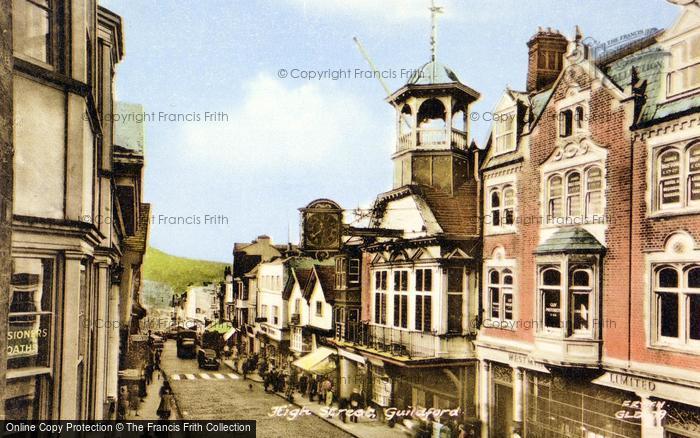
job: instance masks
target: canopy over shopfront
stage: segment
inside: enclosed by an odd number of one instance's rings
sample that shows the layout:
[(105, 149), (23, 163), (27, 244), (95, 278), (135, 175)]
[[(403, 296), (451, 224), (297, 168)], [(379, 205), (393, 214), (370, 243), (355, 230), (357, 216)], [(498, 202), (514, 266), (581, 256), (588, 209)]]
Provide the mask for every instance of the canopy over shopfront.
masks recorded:
[(298, 359), (292, 363), (292, 365), (306, 372), (317, 375), (326, 375), (336, 370), (336, 364), (333, 357), (336, 353), (336, 351), (325, 347), (320, 347), (312, 352)]

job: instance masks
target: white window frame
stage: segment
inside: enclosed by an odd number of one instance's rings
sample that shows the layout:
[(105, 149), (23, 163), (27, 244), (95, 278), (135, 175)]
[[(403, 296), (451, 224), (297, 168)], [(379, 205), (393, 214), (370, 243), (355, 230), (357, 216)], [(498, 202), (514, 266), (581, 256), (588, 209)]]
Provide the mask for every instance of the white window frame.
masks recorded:
[[(661, 262), (652, 264), (651, 269), (652, 299), (654, 326), (653, 340), (655, 345), (661, 347), (665, 346), (691, 350), (699, 355), (700, 339), (690, 339), (690, 323), (691, 313), (689, 308), (690, 304), (690, 297), (694, 295), (700, 296), (700, 288), (689, 288), (689, 274), (691, 270), (700, 269), (700, 261), (692, 262)], [(677, 295), (678, 311), (677, 319), (678, 323), (678, 337), (665, 336), (661, 335), (661, 293), (671, 293)], [(659, 273), (667, 268), (676, 272), (678, 280), (677, 288), (662, 288), (659, 283)]]
[[(386, 326), (388, 319), (388, 307), (387, 303), (388, 295), (389, 271), (384, 269), (372, 271), (372, 320), (375, 325), (379, 325)], [(384, 276), (383, 283), (383, 288), (377, 287), (377, 279), (380, 278), (380, 283), (382, 282), (381, 277)], [(381, 302), (377, 303), (377, 298), (378, 294), (383, 303), (383, 307)]]
[[(398, 329), (407, 330), (409, 326), (408, 321), (410, 317), (411, 306), (408, 298), (409, 292), (408, 292), (411, 287), (410, 272), (408, 269), (397, 269), (392, 271), (391, 278), (392, 283), (391, 314), (392, 315), (391, 324), (394, 328)], [(405, 319), (402, 319), (401, 314), (404, 309), (404, 302), (405, 304)], [(399, 288), (396, 287), (397, 281), (396, 283), (397, 273), (399, 277)], [(405, 277), (405, 289), (402, 285), (404, 275)], [(396, 302), (397, 301), (397, 296), (399, 305), (397, 310)]]
[[(491, 321), (513, 321), (515, 313), (515, 300), (514, 293), (515, 275), (513, 271), (510, 267), (487, 267), (487, 303), (488, 319)], [(492, 291), (496, 291), (498, 298), (498, 314), (494, 316), (493, 298)], [(511, 313), (510, 317), (506, 317), (506, 294), (511, 296)], [(492, 282), (492, 276), (494, 273), (498, 275), (498, 282)], [(511, 283), (505, 283), (505, 276), (511, 276)]]
[[(484, 193), (485, 198), (484, 203), (486, 205), (485, 214), (488, 215), (484, 221), (485, 229), (485, 234), (507, 234), (516, 232), (517, 226), (517, 219), (518, 199), (516, 183), (511, 174), (507, 178), (497, 177), (492, 178), (488, 183)], [(512, 210), (512, 224), (505, 224), (506, 214), (508, 210)], [(506, 192), (512, 189), (512, 200), (510, 205), (506, 205)], [(494, 193), (498, 196), (499, 202), (498, 206), (493, 206), (493, 197)], [(496, 210), (498, 213), (499, 219), (499, 223), (497, 226), (494, 219)]]
[[(686, 37), (682, 40), (669, 45), (668, 50), (671, 55), (669, 57), (665, 84), (666, 86), (666, 98), (670, 100), (692, 93), (700, 89), (700, 83), (694, 86), (688, 86), (688, 77), (684, 82), (677, 91), (672, 86), (672, 79), (674, 74), (678, 74), (684, 71), (688, 71), (693, 68), (700, 68), (700, 57), (691, 57), (690, 49), (692, 39), (695, 44), (700, 44), (700, 34), (696, 33)], [(674, 47), (680, 47), (680, 56), (674, 56)]]
[[(652, 213), (658, 213), (696, 211), (700, 211), (700, 200), (691, 200), (691, 177), (695, 176), (700, 179), (700, 170), (690, 171), (691, 158), (691, 149), (700, 148), (700, 142), (691, 140), (672, 145), (665, 145), (654, 148), (652, 162), (652, 173), (653, 180), (651, 185), (653, 197), (652, 202), (653, 208)], [(661, 186), (662, 182), (670, 179), (678, 179), (679, 189), (679, 201), (672, 203), (662, 204), (662, 193)], [(661, 175), (661, 158), (670, 153), (678, 154), (679, 158), (678, 163), (679, 171), (677, 175), (665, 177)]]
[[(553, 225), (564, 225), (572, 223), (581, 224), (593, 223), (597, 221), (596, 217), (603, 217), (606, 209), (605, 202), (605, 172), (602, 162), (593, 162), (545, 173), (544, 178), (544, 190), (545, 196), (544, 203), (546, 223)], [(589, 190), (589, 181), (591, 170), (596, 168), (600, 171), (600, 188), (593, 190)], [(589, 203), (591, 197), (594, 192), (600, 192), (600, 203), (596, 212), (592, 212)], [(555, 198), (552, 195), (552, 180), (557, 177), (561, 179), (561, 194)], [(577, 193), (571, 192), (569, 181), (573, 174), (578, 174), (580, 179), (578, 183), (579, 189)], [(554, 199), (560, 199), (560, 214), (555, 215), (551, 206)], [(573, 199), (577, 199), (578, 215), (571, 215), (572, 203)]]
[[(417, 268), (415, 271), (415, 286), (413, 314), (414, 316), (413, 326), (414, 330), (424, 332), (432, 332), (434, 329), (434, 319), (432, 314), (434, 306), (432, 293), (434, 288), (435, 281), (434, 280), (436, 273), (434, 269), (430, 268)], [(425, 308), (426, 298), (428, 298), (430, 302), (430, 309), (427, 313), (430, 324), (429, 328), (425, 326), (426, 314)], [(427, 289), (425, 280), (427, 271), (430, 273), (430, 281), (429, 286)], [(418, 302), (420, 302), (420, 307), (421, 311), (420, 315), (420, 319), (418, 319)], [(418, 272), (421, 272), (420, 282)]]
[(513, 108), (496, 114), (495, 113), (493, 142), (494, 146), (494, 156), (500, 155), (515, 150), (517, 143), (517, 122), (516, 118), (517, 110)]

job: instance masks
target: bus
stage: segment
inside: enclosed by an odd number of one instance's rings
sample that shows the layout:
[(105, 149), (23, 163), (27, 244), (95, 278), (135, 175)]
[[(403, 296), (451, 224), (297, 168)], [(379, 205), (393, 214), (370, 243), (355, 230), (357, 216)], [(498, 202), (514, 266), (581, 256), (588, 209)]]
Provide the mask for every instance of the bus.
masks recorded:
[(195, 358), (196, 356), (197, 344), (196, 346), (197, 334), (195, 330), (189, 330), (185, 329), (180, 331), (177, 335), (177, 358)]

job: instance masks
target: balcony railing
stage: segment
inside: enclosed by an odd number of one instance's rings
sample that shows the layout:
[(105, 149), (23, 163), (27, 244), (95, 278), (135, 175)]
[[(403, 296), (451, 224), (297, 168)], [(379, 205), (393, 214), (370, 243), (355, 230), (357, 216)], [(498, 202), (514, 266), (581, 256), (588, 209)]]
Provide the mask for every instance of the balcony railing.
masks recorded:
[(404, 133), (399, 135), (397, 142), (397, 147), (398, 151), (402, 151), (410, 149), (420, 148), (425, 149), (442, 149), (453, 148), (467, 150), (467, 136), (465, 132), (454, 128), (428, 129), (426, 128), (422, 129), (418, 128), (415, 137), (417, 144), (414, 144), (414, 137), (413, 132)]
[(342, 340), (396, 356), (404, 356), (410, 358), (427, 358), (436, 356), (435, 334), (404, 330), (400, 330), (395, 328), (370, 325), (366, 323), (356, 323), (350, 322), (344, 325), (337, 323), (336, 328), (336, 336)]

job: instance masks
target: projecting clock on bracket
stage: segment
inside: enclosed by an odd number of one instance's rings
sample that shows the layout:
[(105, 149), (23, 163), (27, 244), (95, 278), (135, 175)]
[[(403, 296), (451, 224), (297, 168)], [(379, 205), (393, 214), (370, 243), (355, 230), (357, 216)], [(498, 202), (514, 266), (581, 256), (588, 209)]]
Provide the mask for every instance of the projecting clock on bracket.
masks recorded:
[(310, 203), (304, 208), (300, 209), (301, 213), (301, 230), (302, 234), (301, 239), (302, 249), (306, 251), (331, 251), (339, 249), (341, 243), (342, 227), (342, 210), (338, 204), (328, 199), (319, 199)]

